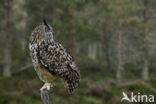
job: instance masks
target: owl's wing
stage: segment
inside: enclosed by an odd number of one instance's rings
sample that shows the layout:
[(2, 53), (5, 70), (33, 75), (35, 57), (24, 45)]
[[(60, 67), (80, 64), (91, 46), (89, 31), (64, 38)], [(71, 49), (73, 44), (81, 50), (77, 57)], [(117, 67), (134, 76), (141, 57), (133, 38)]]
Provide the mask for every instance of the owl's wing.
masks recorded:
[(38, 56), (40, 57), (38, 57), (40, 65), (46, 69), (52, 74), (54, 74), (60, 77), (66, 81), (67, 82), (67, 86), (70, 92), (71, 92), (78, 86), (80, 78), (80, 73), (75, 63), (70, 55), (61, 44), (55, 42), (55, 43), (48, 44), (44, 47), (42, 47), (39, 49)]

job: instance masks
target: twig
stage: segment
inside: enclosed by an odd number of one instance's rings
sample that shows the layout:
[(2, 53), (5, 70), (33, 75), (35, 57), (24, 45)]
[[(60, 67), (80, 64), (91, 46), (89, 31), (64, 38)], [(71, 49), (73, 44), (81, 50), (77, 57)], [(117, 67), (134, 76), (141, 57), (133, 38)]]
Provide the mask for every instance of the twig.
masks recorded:
[(28, 69), (29, 68), (33, 66), (32, 64), (29, 64), (25, 66), (19, 69), (20, 70), (13, 71), (13, 73), (18, 73)]
[(44, 89), (40, 91), (41, 98), (42, 102), (42, 104), (50, 104), (50, 93), (54, 92), (53, 91), (53, 86), (51, 86), (50, 90)]

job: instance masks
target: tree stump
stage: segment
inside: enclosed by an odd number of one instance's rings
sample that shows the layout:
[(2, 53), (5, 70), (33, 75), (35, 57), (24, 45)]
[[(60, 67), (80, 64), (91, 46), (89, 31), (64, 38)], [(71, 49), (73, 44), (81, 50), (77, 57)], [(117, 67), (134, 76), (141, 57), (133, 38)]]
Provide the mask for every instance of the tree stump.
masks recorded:
[(42, 104), (50, 104), (50, 95), (53, 91), (53, 86), (51, 86), (50, 90), (46, 89), (41, 90), (40, 93), (41, 98), (42, 102)]

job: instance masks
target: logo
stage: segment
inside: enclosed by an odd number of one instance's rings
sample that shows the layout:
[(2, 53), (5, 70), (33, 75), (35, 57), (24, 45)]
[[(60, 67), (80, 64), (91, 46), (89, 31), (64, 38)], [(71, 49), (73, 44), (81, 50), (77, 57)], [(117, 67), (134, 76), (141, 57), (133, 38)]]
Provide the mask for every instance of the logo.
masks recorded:
[(147, 102), (149, 103), (152, 102), (150, 103), (154, 102), (154, 95), (141, 95), (141, 93), (139, 92), (136, 94), (135, 94), (132, 92), (131, 91), (130, 96), (128, 96), (125, 92), (121, 93), (123, 94), (123, 96), (121, 100), (122, 103), (124, 101), (133, 102), (131, 103), (136, 102)]

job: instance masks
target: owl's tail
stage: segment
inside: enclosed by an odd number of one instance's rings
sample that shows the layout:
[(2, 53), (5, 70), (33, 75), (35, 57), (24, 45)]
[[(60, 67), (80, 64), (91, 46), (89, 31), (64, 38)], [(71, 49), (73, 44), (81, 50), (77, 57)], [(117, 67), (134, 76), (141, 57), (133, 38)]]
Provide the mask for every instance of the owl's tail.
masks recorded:
[(68, 90), (70, 93), (74, 92), (74, 90), (78, 87), (80, 80), (80, 73), (76, 70), (71, 70), (73, 69), (69, 70), (68, 70), (61, 74), (61, 76), (65, 81), (67, 84), (66, 86)]

